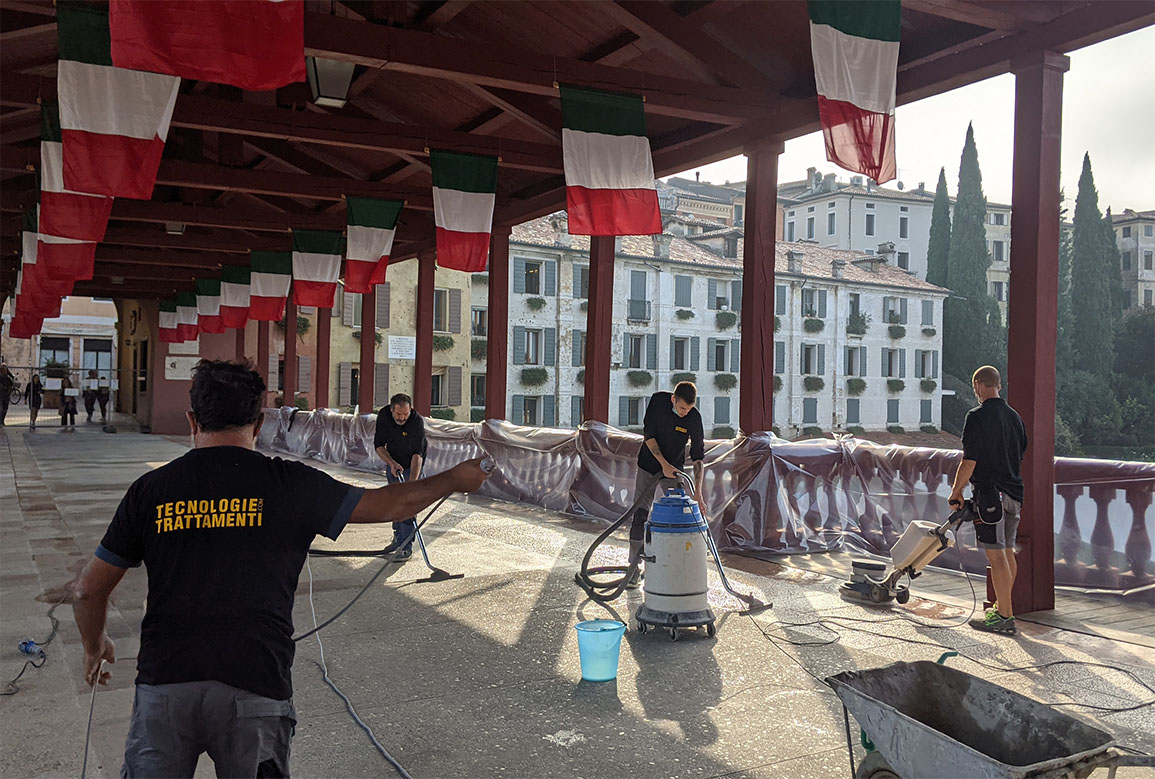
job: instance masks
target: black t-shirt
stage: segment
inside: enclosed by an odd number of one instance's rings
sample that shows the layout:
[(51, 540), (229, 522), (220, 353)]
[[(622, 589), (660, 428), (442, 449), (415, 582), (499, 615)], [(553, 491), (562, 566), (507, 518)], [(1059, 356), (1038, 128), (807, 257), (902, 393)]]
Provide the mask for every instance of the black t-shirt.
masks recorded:
[[(673, 407), (673, 396), (671, 392), (662, 391), (652, 394), (644, 418), (643, 439), (655, 439), (664, 458), (677, 469), (684, 465), (686, 444), (690, 442), (690, 457), (693, 462), (704, 458), (704, 436), (701, 416), (697, 408), (692, 408), (685, 417), (679, 417)], [(661, 467), (647, 445), (643, 443), (637, 461), (640, 468), (651, 474), (661, 473)]]
[(381, 408), (378, 414), (374, 439), (374, 448), (384, 446), (392, 458), (404, 468), (409, 468), (412, 458), (416, 454), (425, 458), (427, 449), (423, 418), (413, 409), (403, 425), (398, 425), (392, 415), (390, 406)]
[(1021, 462), (1027, 447), (1027, 437), (1022, 419), (1002, 398), (995, 397), (984, 401), (980, 406), (970, 410), (965, 419), (962, 436), (964, 458), (977, 463), (970, 481), (976, 488), (993, 487), (1019, 502), (1023, 500), (1024, 491), (1020, 471)]
[(364, 491), (302, 463), (269, 457), (242, 447), (197, 448), (133, 482), (122, 501), (95, 555), (107, 563), (126, 568), (145, 562), (148, 578), (148, 602), (141, 633), (137, 683), (158, 684), (213, 680), (282, 701), (292, 696), (291, 667), (294, 655), (292, 611), (297, 583), (310, 544), (317, 533), (336, 540)]

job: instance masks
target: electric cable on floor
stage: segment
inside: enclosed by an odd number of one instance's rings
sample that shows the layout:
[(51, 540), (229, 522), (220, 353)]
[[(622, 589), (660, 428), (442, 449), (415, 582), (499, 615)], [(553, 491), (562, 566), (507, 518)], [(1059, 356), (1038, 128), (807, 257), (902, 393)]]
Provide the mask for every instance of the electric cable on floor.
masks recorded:
[(318, 627), (313, 595), (313, 575), (311, 569), (311, 562), (306, 556), (306, 563), (309, 579), (309, 602), (314, 625), (314, 630), (305, 635), (314, 635), (320, 653), (320, 663), (316, 663), (321, 670), (323, 681), (341, 698), (345, 705), (347, 711), (356, 723), (368, 736), (373, 745), (381, 755), (397, 772), (404, 779), (412, 779), (411, 775), (404, 768), (384, 747), (376, 737), (372, 730), (359, 716), (351, 701), (337, 686), (329, 676), (322, 643), (319, 631), (322, 626)]
[(4, 689), (0, 691), (0, 695), (13, 695), (20, 691), (15, 682), (20, 680), (29, 667), (40, 668), (47, 662), (47, 655), (44, 649), (54, 640), (58, 633), (60, 620), (54, 616), (54, 611), (67, 599), (68, 591), (53, 605), (46, 614), (52, 624), (51, 631), (46, 639), (38, 642), (32, 641), (22, 643), (28, 643), (36, 650), (34, 654), (25, 649), (20, 650), (33, 655), (32, 659), (26, 660), (18, 674), (5, 685)]

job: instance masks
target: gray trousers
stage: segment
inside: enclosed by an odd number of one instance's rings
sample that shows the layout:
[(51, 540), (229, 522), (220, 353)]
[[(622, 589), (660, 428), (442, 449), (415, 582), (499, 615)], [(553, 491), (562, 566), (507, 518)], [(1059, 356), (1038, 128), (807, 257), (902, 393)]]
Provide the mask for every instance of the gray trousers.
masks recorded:
[(656, 474), (651, 474), (639, 467), (636, 478), (634, 496), (635, 504), (634, 513), (630, 530), (630, 560), (632, 561), (642, 554), (645, 524), (649, 516), (657, 489), (660, 485), (664, 487), (677, 485), (677, 480), (664, 478), (661, 471)]
[(290, 743), (296, 721), (292, 700), (274, 700), (215, 681), (200, 681), (163, 685), (137, 684), (121, 777), (193, 777), (200, 753), (207, 752), (214, 763), (217, 777), (289, 777)]

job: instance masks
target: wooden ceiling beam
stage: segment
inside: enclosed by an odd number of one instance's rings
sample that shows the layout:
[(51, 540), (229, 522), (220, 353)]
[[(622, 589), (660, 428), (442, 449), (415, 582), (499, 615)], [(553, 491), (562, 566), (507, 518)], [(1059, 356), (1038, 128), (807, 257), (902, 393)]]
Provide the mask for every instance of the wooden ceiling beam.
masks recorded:
[(985, 27), (989, 29), (1011, 32), (1021, 32), (1031, 26), (1031, 22), (1017, 15), (1013, 10), (1020, 4), (1012, 3), (1002, 3), (1000, 9), (965, 0), (903, 0), (903, 7), (954, 21)]
[(720, 123), (734, 123), (769, 116), (776, 104), (774, 96), (638, 71), (520, 51), (514, 56), (496, 56), (493, 46), (450, 39), (430, 33), (365, 24), (324, 14), (307, 13), (305, 32), (306, 55), (358, 63), (370, 67), (549, 96), (556, 95), (555, 82), (646, 94), (647, 112)]
[(193, 226), (261, 232), (286, 233), (293, 229), (326, 230), (343, 230), (346, 222), (344, 214), (324, 214), (308, 211), (269, 213), (234, 207), (226, 208), (194, 206), (172, 203), (119, 199), (114, 202), (111, 216), (112, 220), (158, 224), (179, 223)]
[(57, 34), (57, 26), (55, 22), (47, 23), (0, 31), (0, 44), (6, 45), (31, 38), (52, 36), (54, 39)]
[(119, 245), (146, 248), (165, 248), (189, 251), (213, 251), (246, 255), (250, 250), (287, 251), (291, 249), (291, 237), (287, 234), (270, 236), (266, 234), (256, 236), (243, 233), (207, 228), (188, 228), (182, 235), (170, 235), (159, 225), (118, 225), (109, 226), (101, 243), (105, 246)]
[(216, 269), (224, 265), (240, 265), (247, 264), (249, 260), (246, 254), (207, 251), (189, 251), (162, 249), (148, 249), (128, 247), (97, 245), (95, 257), (98, 263), (107, 262), (136, 265), (190, 268), (202, 271)]

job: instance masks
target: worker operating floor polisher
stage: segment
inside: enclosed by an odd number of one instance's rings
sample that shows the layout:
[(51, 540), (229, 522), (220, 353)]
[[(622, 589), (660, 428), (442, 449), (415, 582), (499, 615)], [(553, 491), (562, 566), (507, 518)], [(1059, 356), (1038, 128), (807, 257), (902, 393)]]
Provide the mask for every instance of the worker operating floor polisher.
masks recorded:
[[(759, 602), (754, 596), (741, 593), (732, 588), (708, 528), (693, 497), (693, 488), (688, 476), (679, 474), (685, 488), (666, 489), (664, 497), (654, 502), (645, 530), (643, 555), (628, 566), (590, 567), (593, 552), (619, 527), (631, 518), (643, 496), (636, 496), (634, 504), (593, 542), (587, 551), (575, 580), (593, 600), (605, 603), (617, 598), (637, 571), (641, 561), (645, 560), (644, 600), (634, 617), (639, 632), (644, 633), (651, 628), (667, 629), (672, 640), (678, 639), (678, 629), (704, 627), (708, 636), (714, 637), (716, 616), (708, 604), (707, 551), (712, 553), (724, 590), (748, 604), (741, 614), (750, 614), (770, 608), (772, 604)], [(596, 580), (593, 576), (620, 573), (620, 579)]]
[(891, 549), (891, 568), (888, 573), (886, 563), (864, 559), (853, 559), (851, 579), (841, 584), (838, 591), (845, 598), (883, 604), (895, 600), (900, 604), (906, 604), (910, 597), (910, 583), (920, 575), (923, 569), (954, 543), (948, 532), (953, 534), (964, 522), (974, 521), (977, 516), (972, 500), (965, 500), (962, 508), (955, 511), (941, 524), (920, 520), (911, 522)]

